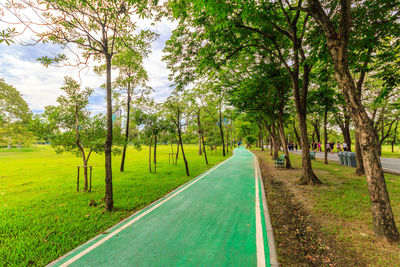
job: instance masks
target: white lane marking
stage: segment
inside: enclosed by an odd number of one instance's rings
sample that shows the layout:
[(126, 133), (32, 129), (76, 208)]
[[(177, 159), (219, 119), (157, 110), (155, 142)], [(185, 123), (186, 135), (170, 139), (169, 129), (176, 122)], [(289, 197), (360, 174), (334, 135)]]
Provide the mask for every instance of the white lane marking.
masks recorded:
[(257, 169), (256, 160), (254, 160), (255, 176), (255, 185), (256, 189), (255, 196), (256, 218), (256, 236), (257, 258), (257, 265), (258, 267), (262, 266), (264, 267), (266, 266), (265, 255), (262, 224), (260, 207), (259, 192), (258, 174)]
[(60, 265), (61, 267), (65, 267), (70, 265), (71, 264), (91, 251), (98, 247), (105, 242), (131, 225), (135, 222), (160, 206), (189, 187), (225, 163), (232, 158), (234, 157), (232, 156), (209, 170), (192, 182), (190, 183), (186, 186), (177, 191), (165, 199), (161, 201), (152, 207), (130, 221), (102, 239), (97, 242), (67, 261)]

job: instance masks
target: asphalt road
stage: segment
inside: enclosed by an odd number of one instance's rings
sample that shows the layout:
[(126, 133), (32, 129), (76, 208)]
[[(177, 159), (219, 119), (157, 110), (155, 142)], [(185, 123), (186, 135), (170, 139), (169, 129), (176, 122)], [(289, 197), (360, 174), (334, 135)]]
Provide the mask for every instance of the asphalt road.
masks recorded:
[[(381, 160), (382, 166), (385, 172), (399, 174), (400, 176), (400, 159), (392, 158), (387, 158), (381, 157)], [(328, 157), (328, 161), (332, 161), (339, 162), (339, 160), (338, 153), (330, 154), (329, 152)], [(323, 159), (324, 157), (324, 152), (317, 152), (316, 154), (316, 158), (320, 158)], [(301, 150), (297, 150), (299, 151), (290, 151), (291, 153), (300, 154), (301, 154)]]

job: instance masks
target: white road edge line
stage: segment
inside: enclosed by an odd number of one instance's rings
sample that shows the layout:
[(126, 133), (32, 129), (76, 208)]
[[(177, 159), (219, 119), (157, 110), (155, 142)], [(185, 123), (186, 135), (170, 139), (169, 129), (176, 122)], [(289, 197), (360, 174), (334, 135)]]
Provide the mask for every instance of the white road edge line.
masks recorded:
[[(201, 175), (195, 178), (183, 185), (179, 187), (170, 193), (170, 195), (163, 199), (162, 198), (154, 202), (148, 206), (130, 216), (126, 219), (119, 223), (123, 223), (133, 217), (138, 213), (147, 208), (151, 206), (152, 207), (141, 214), (108, 235), (81, 252), (59, 266), (65, 267), (68, 266), (80, 258), (99, 246), (137, 221), (166, 202), (180, 193), (216, 169), (229, 160), (233, 158), (234, 154), (231, 157), (218, 164)], [(58, 262), (64, 259), (68, 254), (63, 257), (49, 264), (48, 266), (54, 266)], [(89, 242), (97, 238), (98, 236), (88, 241)], [(115, 227), (114, 225), (111, 229)], [(81, 245), (80, 247), (86, 244)], [(156, 204), (153, 206), (151, 205)]]
[(256, 233), (256, 237), (257, 259), (257, 267), (266, 267), (264, 243), (263, 234), (261, 215), (260, 207), (259, 192), (258, 176), (257, 171), (256, 160), (254, 161), (255, 177), (255, 201)]
[(264, 182), (263, 181), (261, 172), (257, 156), (253, 153), (251, 151), (251, 154), (253, 154), (255, 162), (256, 162), (257, 170), (259, 174), (259, 179), (262, 190), (262, 200), (264, 213), (264, 217), (267, 236), (270, 260), (270, 266), (275, 267), (279, 267), (278, 257), (277, 254), (273, 230), (270, 217), (268, 206), (266, 199)]

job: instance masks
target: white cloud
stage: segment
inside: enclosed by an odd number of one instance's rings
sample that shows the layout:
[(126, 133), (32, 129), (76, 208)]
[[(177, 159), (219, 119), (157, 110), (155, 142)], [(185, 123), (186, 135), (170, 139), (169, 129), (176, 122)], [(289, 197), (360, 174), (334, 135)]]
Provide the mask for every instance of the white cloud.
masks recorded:
[[(68, 67), (51, 67), (46, 68), (38, 62), (23, 57), (21, 53), (10, 53), (19, 48), (22, 50), (24, 48), (20, 46), (3, 47), (0, 56), (0, 76), (5, 79), (7, 83), (11, 84), (21, 92), (32, 110), (36, 112), (39, 112), (43, 110), (46, 105), (55, 105), (57, 97), (63, 92), (59, 89), (63, 84), (63, 80), (65, 75), (71, 76), (79, 81), (79, 71), (76, 69)], [(94, 88), (98, 88), (102, 83), (101, 78), (90, 71), (81, 74), (83, 86), (88, 86)]]
[[(79, 81), (79, 70), (69, 67), (50, 67), (46, 68), (36, 61), (36, 58), (46, 55), (53, 56), (57, 53), (58, 47), (49, 44), (30, 47), (14, 44), (10, 46), (0, 45), (0, 78), (4, 78), (7, 83), (11, 84), (21, 92), (32, 110), (35, 112), (42, 112), (45, 106), (56, 104), (56, 99), (61, 93), (60, 87), (63, 85), (63, 77), (68, 74)], [(169, 39), (172, 31), (176, 26), (176, 24), (166, 20), (152, 25), (150, 20), (140, 20), (138, 23), (139, 29), (151, 29), (159, 34), (160, 38), (152, 44), (152, 52), (144, 63), (146, 69), (149, 75), (149, 85), (155, 90), (153, 97), (158, 101), (163, 101), (170, 93), (171, 89), (169, 86), (168, 76), (169, 72), (165, 63), (161, 61), (165, 41)], [(91, 69), (88, 71), (83, 71), (80, 75), (83, 86), (88, 86), (96, 89), (90, 103), (89, 108), (94, 114), (106, 112), (105, 97), (104, 89), (99, 88), (105, 81), (104, 77), (97, 76)], [(28, 37), (32, 34), (26, 33)]]

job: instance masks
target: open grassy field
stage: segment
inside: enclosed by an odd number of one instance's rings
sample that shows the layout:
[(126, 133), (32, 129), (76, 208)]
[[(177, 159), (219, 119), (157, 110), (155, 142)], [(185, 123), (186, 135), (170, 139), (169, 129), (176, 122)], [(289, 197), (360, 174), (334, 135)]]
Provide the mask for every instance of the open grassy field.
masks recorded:
[[(134, 212), (142, 208), (198, 175), (224, 159), (221, 152), (208, 153), (210, 165), (205, 164), (204, 157), (197, 154), (197, 145), (185, 145), (191, 176), (186, 177), (182, 157), (178, 161), (178, 165), (169, 165), (168, 154), (171, 150), (170, 146), (158, 146), (157, 153), (157, 174), (150, 174), (148, 170), (148, 150), (137, 151), (132, 148), (128, 150), (124, 174), (119, 172), (120, 156), (113, 157), (113, 179), (115, 211), (111, 213), (105, 213), (102, 199), (104, 195), (104, 155), (92, 155), (89, 164), (93, 166), (93, 184), (92, 193), (76, 192), (76, 166), (83, 164), (80, 159), (70, 154), (57, 155), (50, 146), (42, 145), (24, 152), (0, 152), (0, 266), (43, 266), (103, 231)], [(100, 204), (96, 207), (87, 205), (92, 199)]]
[(400, 158), (400, 145), (398, 145), (394, 146), (394, 152), (392, 152), (391, 145), (383, 145), (382, 148), (382, 157), (393, 158)]
[[(364, 266), (365, 262), (369, 266), (400, 266), (400, 244), (390, 244), (373, 233), (369, 194), (365, 176), (356, 176), (354, 172), (355, 168), (341, 166), (335, 162), (330, 162), (327, 166), (320, 158), (313, 162), (313, 167), (316, 174), (323, 184), (319, 186), (299, 186), (297, 183), (301, 175), (301, 155), (290, 154), (293, 170), (275, 169), (269, 152), (262, 153), (258, 150), (256, 155), (270, 166), (270, 173), (276, 181), (284, 184), (293, 194), (298, 202), (301, 202), (304, 207), (311, 212), (311, 216), (317, 220), (324, 232), (340, 242), (342, 246), (359, 258), (359, 263), (355, 266)], [(392, 208), (397, 226), (400, 230), (400, 176), (396, 175), (385, 174), (386, 181), (390, 197)]]

